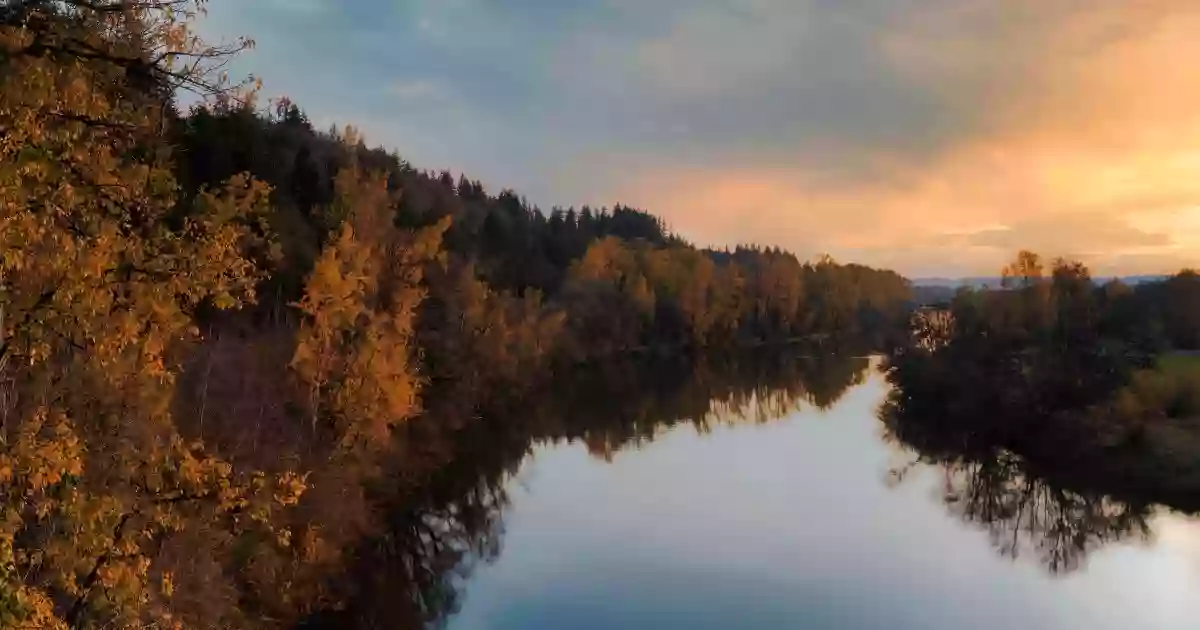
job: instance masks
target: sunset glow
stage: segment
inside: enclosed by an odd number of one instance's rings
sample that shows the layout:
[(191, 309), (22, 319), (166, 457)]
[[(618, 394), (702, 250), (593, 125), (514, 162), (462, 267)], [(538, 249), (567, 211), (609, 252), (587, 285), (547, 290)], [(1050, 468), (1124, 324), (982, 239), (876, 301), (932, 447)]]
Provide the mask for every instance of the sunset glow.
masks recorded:
[[(806, 257), (824, 252), (917, 275), (990, 274), (1020, 247), (1082, 257), (1101, 273), (1159, 273), (1200, 263), (1200, 78), (1190, 60), (1200, 57), (1200, 4), (1187, 0), (1016, 1), (999, 3), (928, 0), (842, 4), (792, 0), (688, 1), (591, 0), (545, 11), (525, 1), (500, 9), (482, 0), (370, 2), (352, 11), (330, 0), (294, 4), (263, 1), (213, 6), (213, 28), (228, 36), (248, 29), (260, 46), (242, 65), (264, 76), (269, 94), (286, 93), (306, 106), (318, 122), (358, 121), (370, 140), (394, 148), (417, 164), (468, 172), (495, 186), (512, 185), (540, 206), (627, 203), (660, 214), (687, 239), (718, 246), (749, 242), (786, 247)], [(310, 44), (325, 38), (355, 42), (330, 51)]]

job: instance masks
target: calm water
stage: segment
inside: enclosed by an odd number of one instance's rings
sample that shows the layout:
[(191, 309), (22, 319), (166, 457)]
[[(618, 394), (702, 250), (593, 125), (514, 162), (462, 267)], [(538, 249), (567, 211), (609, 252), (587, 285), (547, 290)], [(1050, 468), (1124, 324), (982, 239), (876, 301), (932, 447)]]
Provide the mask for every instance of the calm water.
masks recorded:
[[(903, 629), (1194, 629), (1200, 627), (1200, 522), (1156, 511), (1143, 519), (1129, 517), (1119, 506), (1082, 504), (1071, 496), (1023, 479), (996, 479), (968, 467), (954, 470), (915, 462), (918, 455), (886, 440), (876, 412), (888, 385), (872, 370), (823, 412), (801, 402), (796, 410), (762, 411), (758, 422), (714, 414), (705, 435), (688, 423), (654, 431), (654, 439), (609, 450), (611, 462), (580, 440), (536, 445), (505, 484), (507, 499), (498, 530), (499, 552), (459, 580), (460, 609), (446, 621), (451, 630), (872, 628)], [(1001, 499), (1020, 495), (1015, 512)]]

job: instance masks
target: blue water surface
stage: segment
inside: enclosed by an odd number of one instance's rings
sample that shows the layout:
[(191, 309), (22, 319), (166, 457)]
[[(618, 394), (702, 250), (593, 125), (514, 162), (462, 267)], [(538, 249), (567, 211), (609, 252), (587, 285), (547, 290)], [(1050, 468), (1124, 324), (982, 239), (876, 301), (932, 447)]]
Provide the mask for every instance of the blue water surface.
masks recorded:
[(874, 412), (888, 390), (876, 373), (825, 411), (805, 407), (769, 423), (723, 423), (704, 436), (686, 424), (670, 430), (642, 448), (621, 450), (608, 462), (578, 443), (539, 446), (510, 484), (502, 551), (494, 563), (477, 568), (463, 586), (465, 596), (461, 610), (449, 619), (449, 630), (749, 629), (1030, 630), (1073, 628), (1101, 630), (1200, 628), (1200, 525), (1184, 517), (1162, 513), (1150, 519), (1150, 537), (1133, 536), (1094, 547), (1072, 570), (1052, 572), (1042, 556), (1038, 536), (1017, 531), (1017, 554), (1006, 552), (1007, 534), (994, 537), (983, 523), (963, 517), (944, 499), (947, 471), (917, 463), (899, 483), (889, 474), (916, 460), (916, 455), (886, 441)]

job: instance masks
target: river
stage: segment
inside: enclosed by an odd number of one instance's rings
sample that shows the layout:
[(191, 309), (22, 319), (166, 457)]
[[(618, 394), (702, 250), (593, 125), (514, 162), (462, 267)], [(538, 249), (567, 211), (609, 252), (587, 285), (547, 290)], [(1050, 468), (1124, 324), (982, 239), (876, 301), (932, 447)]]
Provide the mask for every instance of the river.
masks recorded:
[[(827, 375), (809, 370), (804, 388), (779, 393), (780, 386), (697, 390), (718, 393), (705, 409), (662, 424), (644, 420), (657, 414), (631, 397), (600, 393), (576, 409), (589, 420), (560, 419), (559, 437), (538, 439), (499, 476), (484, 527), (459, 507), (446, 511), (488, 533), (472, 535), (439, 587), (453, 592), (454, 602), (431, 620), (452, 630), (729, 629), (1061, 629), (1195, 629), (1200, 621), (1200, 522), (1158, 508), (1134, 509), (1102, 497), (1084, 497), (1025, 478), (1018, 468), (976, 463), (932, 464), (887, 435), (876, 413), (889, 391), (885, 379), (862, 359), (828, 391)], [(641, 415), (618, 430), (595, 427), (606, 403)]]

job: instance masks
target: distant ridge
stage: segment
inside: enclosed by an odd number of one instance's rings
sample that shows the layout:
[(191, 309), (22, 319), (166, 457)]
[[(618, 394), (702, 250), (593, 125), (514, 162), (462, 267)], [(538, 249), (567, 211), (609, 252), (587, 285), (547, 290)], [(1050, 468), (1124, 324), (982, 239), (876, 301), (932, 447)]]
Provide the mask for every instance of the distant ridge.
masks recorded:
[[(988, 276), (984, 277), (961, 277), (957, 278), (935, 277), (911, 278), (912, 285), (922, 287), (939, 287), (955, 289), (961, 287), (971, 287), (1000, 288), (1002, 284), (1002, 278), (998, 276)], [(1127, 284), (1134, 285), (1147, 282), (1162, 281), (1170, 276), (1164, 274), (1160, 275), (1099, 276), (1093, 277), (1094, 282), (1102, 284), (1112, 280), (1118, 279)]]
[[(954, 296), (957, 289), (963, 287), (997, 289), (1002, 287), (1002, 278), (995, 276), (988, 277), (964, 277), (958, 278), (928, 277), (911, 279), (914, 301), (918, 304), (924, 305), (943, 304), (949, 302)], [(1133, 275), (1129, 276), (1100, 276), (1092, 279), (1097, 284), (1103, 284), (1117, 278), (1128, 285), (1133, 285), (1164, 280), (1170, 276), (1164, 275)]]

